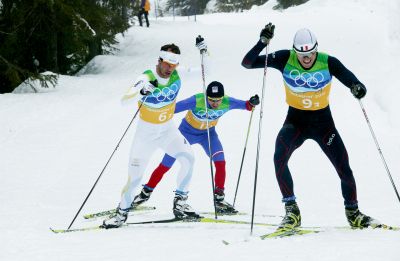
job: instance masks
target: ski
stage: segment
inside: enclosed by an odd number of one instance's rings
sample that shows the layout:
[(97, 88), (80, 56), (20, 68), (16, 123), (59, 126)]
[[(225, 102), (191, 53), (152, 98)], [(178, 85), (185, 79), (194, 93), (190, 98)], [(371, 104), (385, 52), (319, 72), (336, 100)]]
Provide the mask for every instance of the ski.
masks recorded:
[[(248, 213), (242, 212), (233, 213), (227, 212), (217, 212), (217, 215), (220, 216), (241, 216), (248, 215)], [(215, 215), (215, 212), (200, 212), (200, 214), (209, 215)]]
[(270, 238), (280, 238), (292, 236), (297, 235), (302, 235), (321, 232), (320, 230), (310, 229), (295, 228), (291, 229), (280, 228), (275, 231), (271, 233), (265, 234), (259, 237), (262, 239), (262, 240)]
[[(123, 224), (120, 228), (129, 226), (138, 225), (152, 224), (175, 223), (191, 223), (189, 222), (198, 223), (209, 223), (228, 224), (232, 224), (247, 225), (251, 223), (247, 221), (232, 220), (220, 219), (215, 219), (211, 218), (201, 217), (202, 218), (184, 219), (176, 218), (164, 219), (152, 220), (148, 221), (134, 222), (128, 222)], [(55, 233), (65, 233), (74, 232), (87, 231), (102, 230), (106, 228), (101, 225), (96, 226), (82, 228), (70, 229), (54, 229), (50, 228), (51, 231)], [(260, 223), (254, 223), (255, 225), (264, 226), (277, 226), (276, 224)]]
[(367, 228), (352, 228), (348, 226), (325, 227), (302, 227), (290, 229), (281, 228), (271, 233), (270, 233), (260, 236), (261, 239), (274, 238), (279, 238), (292, 236), (297, 235), (303, 235), (307, 234), (325, 232), (332, 229), (337, 230), (355, 230), (376, 229), (389, 230), (396, 231), (400, 231), (400, 227), (391, 226), (384, 224), (374, 224)]
[(91, 227), (80, 228), (72, 229), (54, 229), (50, 227), (50, 230), (54, 233), (56, 234), (61, 233), (68, 233), (72, 232), (87, 231), (98, 230), (105, 229), (101, 226), (93, 226)]
[[(83, 216), (86, 219), (92, 219), (94, 218), (108, 216), (115, 213), (115, 209), (111, 209), (109, 210), (93, 213), (87, 214)], [(138, 206), (134, 208), (129, 210), (129, 212), (147, 211), (154, 210), (157, 208), (150, 206)]]
[[(365, 228), (353, 228), (348, 226), (332, 227), (335, 229), (352, 230), (359, 230), (372, 229), (389, 230), (396, 231), (400, 231), (400, 227), (385, 225), (387, 224), (374, 224), (370, 226)], [(319, 227), (314, 227), (317, 228)], [(323, 228), (322, 226), (321, 228)], [(328, 229), (327, 227), (326, 229)]]
[(400, 231), (400, 227), (396, 226), (392, 226), (384, 224), (373, 224), (368, 227), (364, 228), (353, 228), (349, 226), (334, 226), (330, 227), (324, 226), (307, 226), (303, 227), (303, 225), (301, 228), (309, 229), (326, 230), (333, 230), (331, 229), (338, 230), (361, 230), (370, 229), (385, 230)]

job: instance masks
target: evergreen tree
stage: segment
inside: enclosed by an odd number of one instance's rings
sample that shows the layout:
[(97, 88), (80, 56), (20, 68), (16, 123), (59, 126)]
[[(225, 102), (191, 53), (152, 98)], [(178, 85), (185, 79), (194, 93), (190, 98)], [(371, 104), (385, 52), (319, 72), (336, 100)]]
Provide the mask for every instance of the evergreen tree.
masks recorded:
[(261, 5), (267, 2), (269, 0), (217, 0), (216, 4), (217, 8), (217, 11), (222, 12), (236, 12), (245, 10), (249, 10), (253, 5)]
[(310, 0), (277, 0), (278, 4), (279, 5), (274, 6), (273, 9), (286, 9), (290, 7), (300, 5), (305, 3), (309, 1)]
[(115, 42), (115, 34), (123, 32), (128, 28), (129, 24), (128, 10), (130, 6), (130, 0), (1, 0), (0, 7), (0, 93), (9, 92), (25, 80), (30, 77), (46, 80), (44, 76), (38, 73), (45, 71), (51, 71), (59, 73), (73, 74), (83, 66), (96, 55), (108, 52)]
[(175, 12), (179, 15), (186, 16), (198, 14), (203, 14), (206, 6), (207, 4), (210, 0), (168, 0), (166, 6), (166, 11), (170, 11), (174, 8), (175, 8)]
[[(269, 0), (217, 0), (216, 3), (217, 11), (222, 12), (237, 12), (250, 9), (253, 5), (257, 5), (258, 6), (263, 4), (267, 2)], [(272, 8), (277, 9), (285, 9), (290, 7), (302, 4), (308, 1), (309, 0), (277, 0), (278, 4)]]

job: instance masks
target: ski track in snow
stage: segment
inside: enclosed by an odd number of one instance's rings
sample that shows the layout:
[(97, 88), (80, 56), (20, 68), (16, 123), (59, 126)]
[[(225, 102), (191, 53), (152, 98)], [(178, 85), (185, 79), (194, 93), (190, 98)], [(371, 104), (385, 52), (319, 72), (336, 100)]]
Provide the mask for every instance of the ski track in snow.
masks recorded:
[[(137, 107), (120, 107), (120, 99), (137, 75), (148, 68), (154, 68), (161, 45), (174, 42), (182, 49), (182, 60), (178, 69), (184, 83), (178, 100), (202, 91), (199, 51), (194, 47), (195, 37), (200, 34), (206, 39), (210, 53), (207, 65), (206, 81), (220, 80), (224, 85), (228, 95), (244, 100), (261, 91), (263, 70), (245, 70), (240, 64), (244, 55), (256, 42), (261, 28), (270, 21), (276, 24), (275, 36), (271, 43), (270, 51), (290, 48), (294, 32), (301, 27), (309, 27), (317, 36), (320, 50), (338, 58), (368, 87), (368, 94), (363, 101), (396, 185), (400, 186), (400, 166), (397, 161), (400, 154), (400, 123), (398, 115), (396, 78), (400, 48), (399, 4), (395, 1), (374, 0), (324, 1), (310, 0), (306, 4), (283, 11), (271, 10), (276, 0), (242, 13), (198, 15), (196, 23), (186, 17), (151, 19), (151, 28), (132, 27), (122, 36), (118, 35), (120, 51), (113, 56), (97, 56), (78, 77), (61, 76), (57, 87), (44, 90), (37, 94), (19, 93), (0, 95), (0, 212), (0, 260), (167, 260), (182, 259), (194, 261), (213, 260), (334, 260), (393, 261), (399, 258), (400, 232), (371, 230), (355, 231), (332, 230), (322, 233), (279, 239), (261, 240), (257, 237), (274, 229), (255, 225), (252, 237), (249, 225), (207, 224), (170, 224), (132, 226), (126, 229), (63, 234), (53, 234), (48, 228), (67, 228), (127, 126)], [(335, 123), (346, 145), (357, 184), (360, 210), (390, 225), (399, 226), (400, 208), (358, 103), (341, 83), (334, 79), (330, 102)], [(308, 141), (291, 157), (290, 166), (304, 226), (346, 226), (338, 175), (315, 143)], [(283, 208), (272, 162), (275, 138), (284, 120), (287, 109), (280, 73), (269, 67), (267, 74), (261, 153), (258, 179), (255, 222), (279, 222), (280, 218), (263, 217), (262, 215), (283, 215)], [(128, 152), (135, 128), (133, 124), (73, 227), (90, 226), (101, 223), (101, 219), (89, 222), (82, 218), (83, 214), (115, 207), (119, 201), (120, 191), (126, 181)], [(229, 202), (233, 199), (250, 112), (233, 110), (220, 120), (217, 129), (225, 150), (227, 165), (226, 195)], [(213, 210), (208, 159), (199, 146), (193, 146), (196, 158), (188, 202), (197, 210), (208, 211)], [(254, 116), (236, 207), (241, 211), (251, 213), (259, 108)], [(129, 218), (129, 222), (172, 216), (172, 200), (178, 166), (174, 166), (159, 185), (148, 204), (158, 207), (154, 211)], [(149, 162), (146, 179), (161, 159), (162, 151), (157, 151)], [(250, 215), (230, 218), (250, 221)], [(175, 115), (177, 125), (184, 114)]]

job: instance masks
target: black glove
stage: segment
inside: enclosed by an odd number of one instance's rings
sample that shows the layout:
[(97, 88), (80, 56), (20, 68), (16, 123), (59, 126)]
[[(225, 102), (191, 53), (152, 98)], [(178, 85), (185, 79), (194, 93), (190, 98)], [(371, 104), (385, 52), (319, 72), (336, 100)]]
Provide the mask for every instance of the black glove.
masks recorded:
[(273, 38), (274, 34), (275, 25), (274, 25), (270, 22), (264, 27), (260, 33), (260, 39), (263, 44), (269, 44), (270, 40)]
[(205, 42), (203, 37), (199, 35), (196, 39), (196, 46), (200, 51), (200, 53), (206, 52), (207, 50), (207, 44)]
[(151, 81), (150, 80), (147, 84), (143, 82), (144, 86), (140, 91), (141, 94), (145, 96), (149, 95), (149, 94), (153, 93), (153, 92), (158, 85), (158, 82), (156, 78), (155, 80)]
[(358, 84), (353, 84), (350, 88), (350, 89), (352, 93), (355, 98), (359, 99), (363, 98), (366, 94), (367, 90), (365, 86), (361, 83), (356, 83)]
[(252, 107), (256, 107), (255, 106), (260, 104), (260, 100), (258, 95), (257, 94), (253, 96), (249, 99), (250, 106), (251, 105)]

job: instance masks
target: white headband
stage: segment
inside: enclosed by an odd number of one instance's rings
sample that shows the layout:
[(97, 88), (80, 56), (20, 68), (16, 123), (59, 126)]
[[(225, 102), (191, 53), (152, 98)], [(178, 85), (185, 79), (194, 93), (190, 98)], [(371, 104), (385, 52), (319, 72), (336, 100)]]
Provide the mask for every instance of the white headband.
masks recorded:
[(160, 58), (164, 61), (170, 64), (174, 64), (174, 65), (179, 63), (179, 58), (180, 56), (181, 55), (166, 51), (160, 51)]

